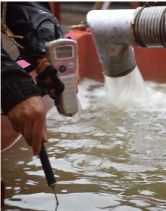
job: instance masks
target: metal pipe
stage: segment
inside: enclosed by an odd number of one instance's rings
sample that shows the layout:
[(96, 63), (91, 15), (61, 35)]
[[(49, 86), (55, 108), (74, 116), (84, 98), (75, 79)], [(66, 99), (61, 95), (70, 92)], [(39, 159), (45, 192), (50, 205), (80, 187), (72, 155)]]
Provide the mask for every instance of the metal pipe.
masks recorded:
[(104, 74), (108, 76), (115, 77), (121, 76), (126, 74), (133, 70), (136, 65), (135, 57), (133, 49), (131, 45), (134, 42), (132, 28), (132, 23), (134, 12), (136, 10), (130, 9), (132, 10), (93, 10), (88, 13), (87, 17), (87, 21), (91, 29), (94, 36), (94, 40), (95, 40), (99, 55), (100, 61), (104, 68)]
[(135, 9), (123, 10), (94, 10), (90, 11), (87, 15), (87, 21), (92, 31), (95, 42), (98, 50), (100, 61), (104, 68), (104, 74), (108, 76), (114, 77), (118, 77), (126, 75), (134, 69), (136, 65), (135, 54), (132, 46), (136, 44), (142, 47), (165, 47), (166, 39), (166, 9), (165, 5), (160, 7), (152, 7)]

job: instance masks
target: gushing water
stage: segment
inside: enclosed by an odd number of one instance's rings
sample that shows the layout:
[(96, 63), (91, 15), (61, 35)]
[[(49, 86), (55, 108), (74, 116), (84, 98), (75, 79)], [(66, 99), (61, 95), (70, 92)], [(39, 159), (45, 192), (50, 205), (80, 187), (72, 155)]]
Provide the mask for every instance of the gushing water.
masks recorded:
[(108, 104), (112, 104), (120, 108), (126, 108), (135, 105), (139, 104), (143, 98), (145, 98), (147, 93), (146, 92), (145, 84), (139, 71), (137, 67), (134, 70), (125, 76), (121, 77), (113, 78), (106, 76), (105, 77), (105, 84), (106, 96), (106, 100)]
[[(89, 80), (85, 80), (80, 84), (79, 91), (79, 97), (82, 107), (81, 113), (73, 118), (67, 118), (60, 116), (54, 107), (48, 114), (48, 121), (49, 141), (47, 145), (47, 150), (58, 181), (57, 191), (60, 204), (57, 209), (54, 202), (54, 196), (50, 193), (45, 181), (44, 174), (41, 168), (40, 160), (35, 157), (31, 158), (27, 151), (27, 147), (22, 146), (23, 142), (19, 143), (21, 152), (16, 159), (15, 153), (6, 153), (3, 168), (7, 178), (8, 183), (7, 190), (11, 198), (6, 199), (6, 203), (10, 209), (14, 210), (42, 210), (51, 211), (56, 209), (60, 211), (95, 211), (99, 210), (128, 211), (162, 211), (166, 210), (166, 143), (166, 84), (160, 84), (143, 81), (137, 68), (131, 74), (123, 78), (112, 79), (107, 77), (105, 86), (101, 83)], [(13, 168), (8, 168), (9, 162), (13, 162)], [(16, 178), (14, 182), (9, 182), (12, 181), (11, 176)]]

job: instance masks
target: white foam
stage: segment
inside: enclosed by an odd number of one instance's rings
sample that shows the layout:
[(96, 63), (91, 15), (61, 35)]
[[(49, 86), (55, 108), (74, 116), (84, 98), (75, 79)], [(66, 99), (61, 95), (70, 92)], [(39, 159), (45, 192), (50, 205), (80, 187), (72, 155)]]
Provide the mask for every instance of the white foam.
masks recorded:
[(120, 205), (119, 201), (122, 197), (111, 194), (99, 193), (100, 194), (91, 193), (83, 192), (85, 193), (80, 193), (58, 194), (58, 198), (60, 203), (58, 207), (56, 207), (54, 195), (49, 193), (45, 193), (40, 193), (31, 194), (23, 195), (14, 195), (11, 199), (7, 199), (5, 200), (5, 204), (28, 210), (38, 210), (53, 211), (57, 210), (66, 211), (72, 211), (76, 210), (83, 211), (89, 211), (93, 210), (94, 211), (101, 210), (105, 208), (105, 206), (110, 206), (112, 207)]
[[(106, 92), (105, 103), (109, 106), (113, 105), (121, 109), (132, 109), (148, 111), (148, 110), (153, 111), (166, 111), (166, 93), (164, 92), (159, 91), (155, 88), (159, 85), (158, 84), (153, 82), (145, 82), (142, 77), (139, 71), (138, 67), (136, 67), (131, 73), (125, 76), (116, 78), (112, 78), (107, 76), (105, 76), (105, 90)], [(166, 87), (166, 83), (161, 86)]]
[(105, 80), (106, 100), (109, 105), (110, 103), (118, 107), (123, 108), (127, 107), (134, 104), (138, 103), (145, 97), (146, 93), (146, 89), (145, 84), (141, 75), (137, 67), (132, 71), (132, 72), (125, 76), (121, 77), (114, 78), (106, 76), (105, 75)]

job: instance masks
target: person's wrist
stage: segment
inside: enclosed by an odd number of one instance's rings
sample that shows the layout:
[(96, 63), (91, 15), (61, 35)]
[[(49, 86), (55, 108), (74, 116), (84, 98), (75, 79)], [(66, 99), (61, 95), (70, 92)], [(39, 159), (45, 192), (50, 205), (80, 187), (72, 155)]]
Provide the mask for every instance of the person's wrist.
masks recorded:
[(33, 79), (29, 78), (30, 79), (15, 80), (14, 83), (12, 79), (5, 82), (3, 82), (2, 90), (1, 95), (2, 109), (4, 113), (5, 114), (6, 114), (14, 107), (22, 101), (28, 98), (30, 98), (34, 96), (41, 96), (41, 92), (34, 82)]

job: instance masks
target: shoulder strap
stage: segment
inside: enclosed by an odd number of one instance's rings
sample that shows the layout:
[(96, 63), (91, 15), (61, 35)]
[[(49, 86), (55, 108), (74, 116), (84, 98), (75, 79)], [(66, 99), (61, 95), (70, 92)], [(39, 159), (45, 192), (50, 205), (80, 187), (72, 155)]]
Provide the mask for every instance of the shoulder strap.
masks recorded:
[(22, 48), (24, 47), (20, 45), (15, 39), (15, 38), (19, 39), (23, 39), (23, 36), (15, 35), (14, 35), (7, 26), (6, 23), (7, 7), (7, 2), (3, 2), (2, 7), (2, 25), (1, 23), (2, 30), (1, 28), (3, 34), (4, 33), (17, 47)]

